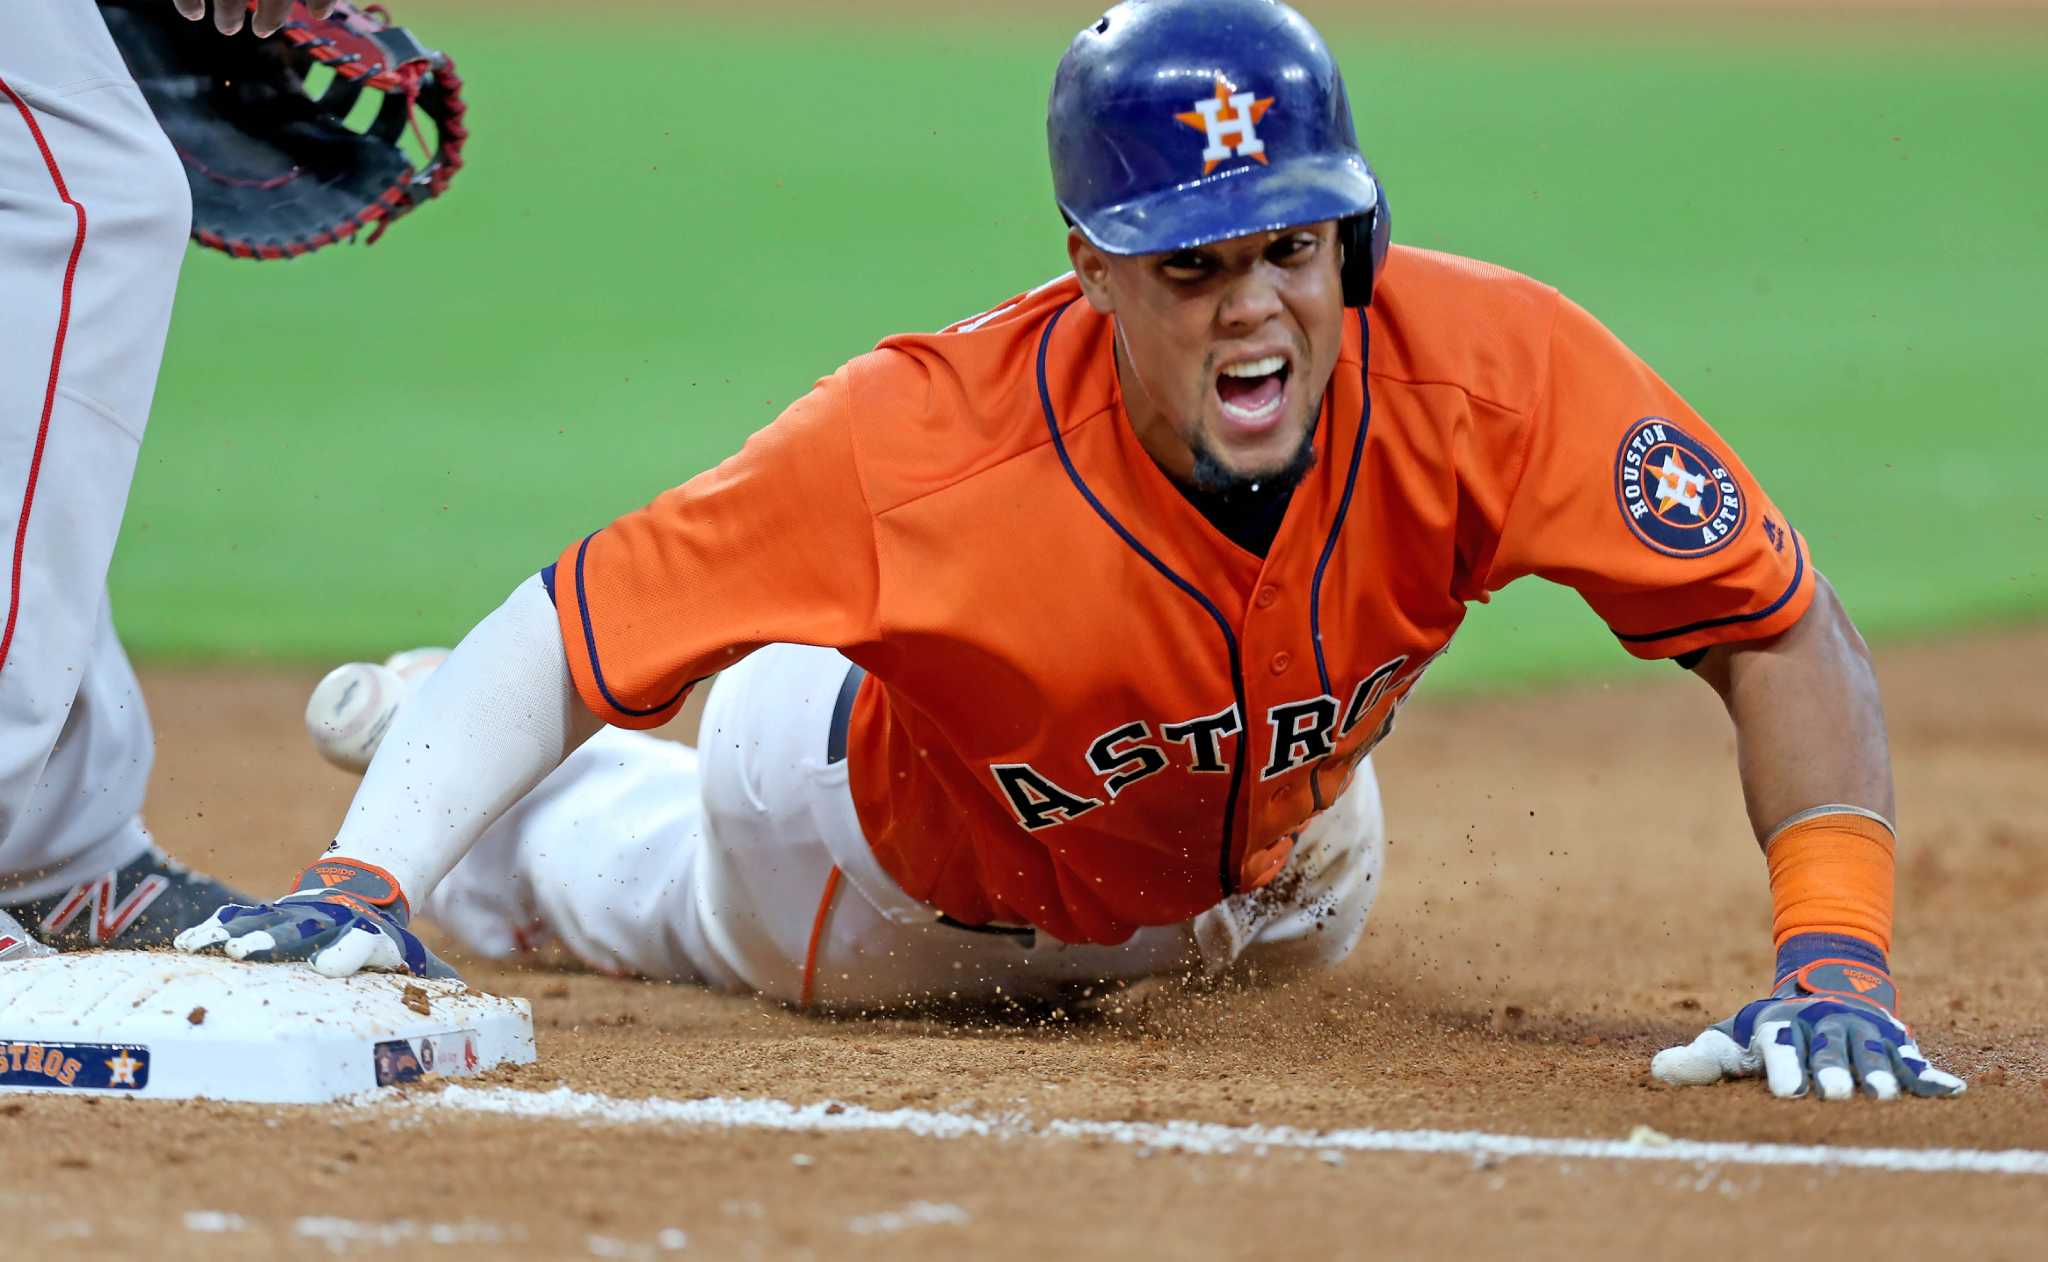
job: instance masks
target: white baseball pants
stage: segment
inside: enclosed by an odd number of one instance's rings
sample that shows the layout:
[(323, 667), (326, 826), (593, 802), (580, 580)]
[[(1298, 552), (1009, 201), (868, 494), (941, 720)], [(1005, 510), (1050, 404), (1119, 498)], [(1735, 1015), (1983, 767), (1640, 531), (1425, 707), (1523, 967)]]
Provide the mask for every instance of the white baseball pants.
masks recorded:
[(1295, 860), (1314, 875), (1293, 883), (1284, 904), (1254, 893), (1187, 924), (1145, 929), (1117, 947), (1065, 945), (1040, 934), (970, 930), (941, 922), (935, 909), (908, 896), (876, 864), (859, 829), (843, 762), (827, 761), (827, 731), (848, 662), (830, 650), (778, 644), (757, 652), (714, 682), (697, 749), (638, 733), (606, 728), (494, 825), (433, 893), (424, 909), (476, 951), (503, 957), (551, 933), (584, 963), (597, 969), (757, 993), (786, 1002), (849, 1007), (1008, 995), (1042, 1000), (1085, 985), (1216, 970), (1214, 942), (1227, 940), (1229, 954), (1291, 968), (1328, 966), (1344, 959), (1359, 939), (1378, 886), (1386, 839), (1378, 789), (1368, 761), (1343, 797), (1306, 829)]
[(13, 0), (0, 18), (0, 603), (0, 891), (10, 899), (42, 896), (133, 859), (148, 842), (137, 817), (154, 754), (147, 711), (112, 624), (105, 581), (153, 395), (190, 219), (189, 191), (181, 163), (136, 88), (92, 0)]

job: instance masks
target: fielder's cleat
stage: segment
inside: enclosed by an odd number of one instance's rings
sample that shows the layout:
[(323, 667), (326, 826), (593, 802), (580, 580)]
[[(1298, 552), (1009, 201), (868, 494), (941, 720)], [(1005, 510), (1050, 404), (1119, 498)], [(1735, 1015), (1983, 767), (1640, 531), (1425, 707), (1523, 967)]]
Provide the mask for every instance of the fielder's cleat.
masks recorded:
[[(0, 911), (0, 922), (8, 922), (7, 912), (30, 928), (47, 945), (63, 951), (109, 947), (137, 949), (168, 945), (181, 930), (207, 919), (220, 906), (231, 903), (250, 904), (259, 901), (178, 864), (153, 847), (127, 865), (44, 898), (8, 905)], [(5, 936), (5, 923), (0, 923), (0, 936)]]
[(53, 949), (39, 942), (23, 927), (4, 911), (0, 911), (0, 964), (55, 954)]

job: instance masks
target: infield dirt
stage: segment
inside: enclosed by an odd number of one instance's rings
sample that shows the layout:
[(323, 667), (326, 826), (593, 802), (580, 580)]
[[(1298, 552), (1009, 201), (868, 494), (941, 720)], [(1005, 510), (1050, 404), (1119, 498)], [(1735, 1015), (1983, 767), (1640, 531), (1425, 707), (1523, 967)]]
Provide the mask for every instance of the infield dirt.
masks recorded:
[[(739, 1096), (1073, 1118), (1411, 1128), (1621, 1139), (1641, 1123), (1678, 1138), (2048, 1150), (2048, 839), (2042, 773), (2048, 766), (2048, 627), (1881, 653), (1904, 818), (1896, 962), (1906, 1005), (1927, 1050), (1974, 1082), (1957, 1102), (1775, 1103), (1755, 1083), (1672, 1091), (1648, 1080), (1648, 1057), (1753, 995), (1769, 970), (1763, 870), (1742, 815), (1728, 726), (1709, 690), (1678, 674), (1647, 686), (1594, 686), (1494, 702), (1418, 700), (1378, 759), (1394, 838), (1387, 884), (1363, 948), (1337, 975), (1265, 989), (1127, 994), (1086, 1015), (980, 1012), (891, 1019), (823, 1019), (694, 989), (531, 966), (468, 965), (476, 983), (533, 999), (542, 1060), (497, 1080), (634, 1097)], [(405, 1122), (392, 1111), (33, 1098), (0, 1101), (0, 1137), (14, 1170), (0, 1188), (12, 1251), (211, 1259), (303, 1253), (653, 1257), (683, 1237), (698, 1256), (1217, 1255), (1639, 1258), (1880, 1246), (1886, 1254), (2038, 1259), (2048, 1238), (2048, 1186), (2036, 1178), (1351, 1154), (1341, 1165), (1303, 1153), (1198, 1157), (1092, 1143), (611, 1128), (445, 1115)], [(353, 784), (308, 749), (298, 714), (318, 671), (147, 673), (161, 743), (150, 818), (169, 850), (261, 892), (278, 890), (332, 833)]]

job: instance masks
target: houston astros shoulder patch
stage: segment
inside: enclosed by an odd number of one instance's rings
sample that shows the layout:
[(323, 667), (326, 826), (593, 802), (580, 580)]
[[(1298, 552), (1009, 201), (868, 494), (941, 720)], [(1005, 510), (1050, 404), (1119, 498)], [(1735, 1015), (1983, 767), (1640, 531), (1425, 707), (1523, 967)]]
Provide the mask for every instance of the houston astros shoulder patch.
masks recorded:
[(1675, 557), (1702, 557), (1722, 549), (1738, 534), (1747, 516), (1741, 487), (1718, 453), (1663, 417), (1644, 417), (1631, 425), (1620, 444), (1615, 471), (1618, 502), (1623, 518), (1640, 541), (1655, 551)]

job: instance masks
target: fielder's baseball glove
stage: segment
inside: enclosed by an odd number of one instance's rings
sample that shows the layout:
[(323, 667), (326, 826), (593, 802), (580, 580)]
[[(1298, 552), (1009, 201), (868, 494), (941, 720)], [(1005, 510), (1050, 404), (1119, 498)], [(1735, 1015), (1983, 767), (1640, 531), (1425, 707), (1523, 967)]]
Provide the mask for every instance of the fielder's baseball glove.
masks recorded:
[[(372, 228), (367, 242), (374, 243), (395, 219), (443, 191), (462, 163), (465, 109), (453, 61), (389, 22), (381, 6), (340, 3), (326, 19), (316, 19), (298, 2), (277, 35), (259, 40), (250, 31), (223, 37), (210, 22), (187, 21), (165, 0), (100, 0), (103, 15), (138, 84), (186, 166), (193, 194), (193, 239), (237, 257), (265, 259), (297, 256)], [(317, 84), (332, 73), (317, 97), (308, 94), (309, 77)], [(418, 157), (401, 147), (408, 134), (417, 143)], [(347, 124), (367, 118), (360, 130)]]

